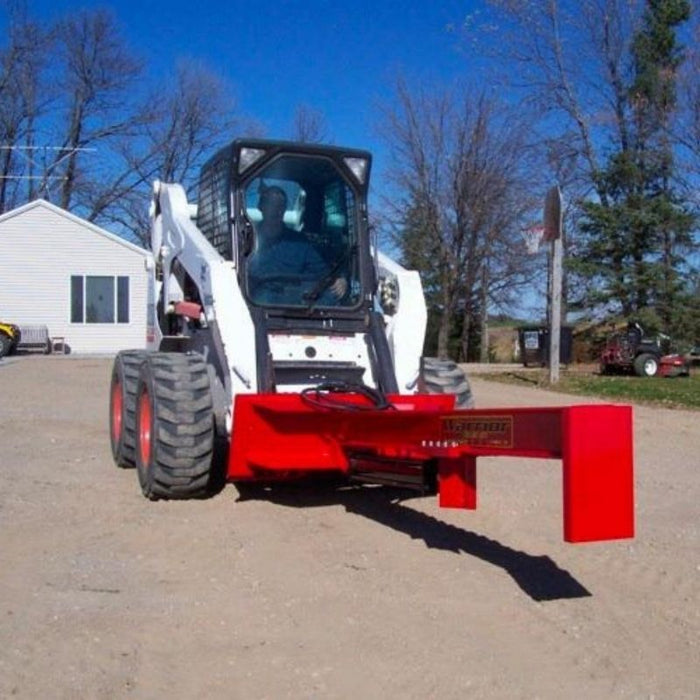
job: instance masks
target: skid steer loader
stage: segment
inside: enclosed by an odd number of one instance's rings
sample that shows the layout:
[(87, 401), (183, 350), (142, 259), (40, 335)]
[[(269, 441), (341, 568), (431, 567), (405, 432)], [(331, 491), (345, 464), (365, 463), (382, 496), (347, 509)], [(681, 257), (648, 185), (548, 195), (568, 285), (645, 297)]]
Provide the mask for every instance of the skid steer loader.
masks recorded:
[(151, 207), (151, 251), (145, 348), (119, 352), (114, 361), (110, 397), (110, 428), (113, 457), (120, 467), (136, 467), (142, 491), (150, 500), (207, 496), (218, 482), (267, 483), (323, 473), (339, 475), (355, 482), (387, 484), (438, 492), (442, 507), (476, 508), (476, 459), (483, 455), (520, 455), (563, 460), (564, 538), (573, 542), (633, 536), (631, 413), (629, 407), (604, 405), (538, 409), (474, 410), (468, 379), (455, 363), (421, 356), (427, 315), (419, 276), (378, 251), (369, 238), (367, 203), (371, 156), (363, 150), (249, 139), (235, 141), (212, 157), (201, 170), (197, 207), (190, 205), (181, 185), (155, 182)]

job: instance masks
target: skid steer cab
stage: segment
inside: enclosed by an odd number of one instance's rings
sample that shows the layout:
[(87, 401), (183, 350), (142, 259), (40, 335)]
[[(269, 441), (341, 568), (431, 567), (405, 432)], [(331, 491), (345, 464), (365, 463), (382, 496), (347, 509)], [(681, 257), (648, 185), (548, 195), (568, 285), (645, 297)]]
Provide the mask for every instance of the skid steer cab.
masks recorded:
[(624, 406), (579, 406), (567, 408), (475, 410), (468, 379), (456, 363), (422, 356), (427, 314), (420, 277), (378, 251), (369, 235), (367, 201), (372, 156), (364, 150), (249, 139), (235, 141), (212, 157), (201, 170), (197, 206), (190, 204), (181, 185), (155, 182), (151, 207), (151, 251), (145, 348), (120, 352), (115, 359), (110, 392), (110, 428), (113, 456), (119, 467), (136, 467), (143, 494), (152, 500), (208, 496), (224, 483), (269, 483), (328, 473), (362, 483), (379, 483), (438, 493), (441, 506), (476, 507), (476, 459), (484, 455), (516, 455), (560, 459), (563, 465), (564, 537), (572, 542), (633, 536), (631, 409)]

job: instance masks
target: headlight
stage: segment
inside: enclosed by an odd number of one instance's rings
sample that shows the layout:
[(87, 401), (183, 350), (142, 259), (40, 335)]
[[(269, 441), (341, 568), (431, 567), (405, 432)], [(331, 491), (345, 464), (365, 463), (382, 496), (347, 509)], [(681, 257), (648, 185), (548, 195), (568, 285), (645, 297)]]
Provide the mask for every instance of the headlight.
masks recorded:
[(357, 179), (360, 184), (365, 184), (365, 180), (367, 175), (368, 160), (364, 158), (354, 157), (345, 157), (344, 161), (346, 165)]
[(240, 149), (238, 169), (239, 174), (251, 167), (252, 165), (263, 157), (265, 153), (265, 149), (246, 147)]
[(379, 282), (379, 297), (380, 305), (384, 313), (388, 315), (393, 315), (397, 312), (399, 303), (399, 290), (397, 281), (395, 276), (391, 275), (392, 276), (382, 277)]

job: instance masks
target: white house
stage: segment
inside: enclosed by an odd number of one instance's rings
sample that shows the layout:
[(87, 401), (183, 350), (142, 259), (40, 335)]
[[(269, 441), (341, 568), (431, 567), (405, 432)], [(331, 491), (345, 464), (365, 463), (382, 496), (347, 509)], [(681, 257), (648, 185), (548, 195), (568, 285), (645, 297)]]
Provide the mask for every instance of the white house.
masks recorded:
[(0, 319), (19, 325), (47, 325), (51, 338), (62, 337), (72, 353), (114, 353), (121, 349), (144, 347), (146, 332), (147, 264), (151, 257), (147, 251), (44, 200), (39, 199), (0, 216)]

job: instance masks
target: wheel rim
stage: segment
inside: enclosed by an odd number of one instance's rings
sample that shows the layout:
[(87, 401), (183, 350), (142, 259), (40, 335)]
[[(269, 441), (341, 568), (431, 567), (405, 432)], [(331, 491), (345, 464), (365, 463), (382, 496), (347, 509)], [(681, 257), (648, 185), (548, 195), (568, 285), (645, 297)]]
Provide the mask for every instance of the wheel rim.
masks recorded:
[(112, 440), (115, 445), (119, 443), (122, 437), (123, 417), (123, 394), (121, 382), (118, 381), (113, 384), (111, 394), (111, 416)]
[(141, 393), (139, 400), (139, 450), (141, 463), (146, 469), (150, 465), (152, 445), (152, 412), (150, 399), (147, 389)]
[(644, 368), (645, 372), (648, 376), (652, 376), (656, 373), (657, 369), (657, 363), (653, 358), (649, 358), (645, 363)]

